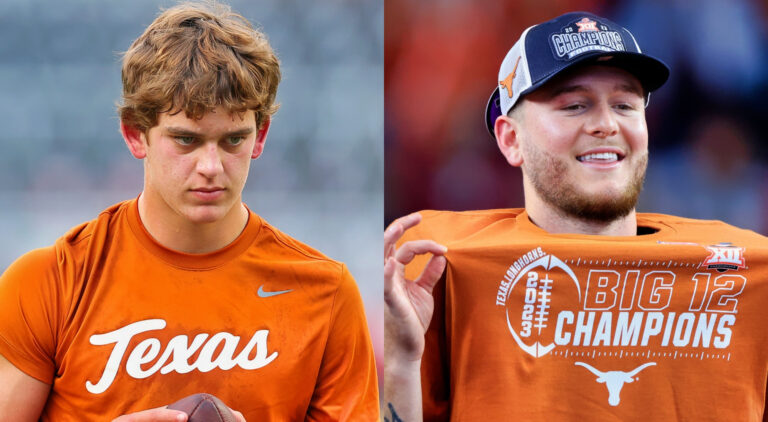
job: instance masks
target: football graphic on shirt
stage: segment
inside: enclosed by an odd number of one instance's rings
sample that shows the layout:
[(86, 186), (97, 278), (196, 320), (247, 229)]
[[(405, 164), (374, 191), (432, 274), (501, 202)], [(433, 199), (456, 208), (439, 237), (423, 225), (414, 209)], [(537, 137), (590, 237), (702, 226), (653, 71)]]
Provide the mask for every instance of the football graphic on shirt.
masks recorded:
[(169, 409), (180, 410), (188, 414), (188, 422), (236, 422), (235, 416), (223, 402), (215, 396), (205, 393), (198, 393), (186, 397), (168, 406)]
[(518, 346), (533, 357), (541, 357), (555, 349), (554, 336), (557, 319), (557, 311), (565, 309), (578, 309), (581, 298), (580, 286), (575, 275), (568, 265), (553, 255), (546, 254), (523, 264), (514, 275), (509, 288), (506, 303), (506, 316), (508, 328)]

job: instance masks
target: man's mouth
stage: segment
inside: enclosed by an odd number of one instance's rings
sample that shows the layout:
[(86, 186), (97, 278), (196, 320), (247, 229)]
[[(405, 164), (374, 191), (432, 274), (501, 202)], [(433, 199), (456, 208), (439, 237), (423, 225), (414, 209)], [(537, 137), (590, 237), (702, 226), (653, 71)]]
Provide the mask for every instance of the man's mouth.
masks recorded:
[(202, 188), (196, 188), (190, 190), (191, 194), (199, 200), (204, 201), (214, 201), (220, 199), (224, 194), (225, 188), (221, 187), (204, 187)]
[(623, 160), (625, 156), (623, 153), (615, 151), (595, 151), (583, 154), (576, 157), (577, 160), (584, 163), (593, 163), (597, 164), (614, 163)]
[(220, 187), (206, 187), (202, 188), (198, 188), (192, 189), (192, 191), (209, 193), (212, 192), (214, 192), (224, 190), (224, 188)]
[(606, 152), (601, 153), (594, 153), (582, 155), (576, 157), (578, 161), (583, 162), (608, 162), (617, 161), (621, 158), (618, 153)]

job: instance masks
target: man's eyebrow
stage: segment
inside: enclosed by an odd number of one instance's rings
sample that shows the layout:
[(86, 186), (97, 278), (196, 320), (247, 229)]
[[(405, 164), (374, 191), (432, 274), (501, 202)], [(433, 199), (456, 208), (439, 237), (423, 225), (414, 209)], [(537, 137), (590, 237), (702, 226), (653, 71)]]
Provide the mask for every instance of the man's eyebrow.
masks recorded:
[(250, 134), (254, 132), (254, 128), (252, 127), (247, 127), (245, 128), (244, 128), (228, 132), (224, 135), (229, 137), (236, 136), (245, 136)]
[(199, 137), (201, 134), (195, 131), (179, 127), (169, 126), (164, 128), (164, 131), (172, 135), (179, 136)]
[[(196, 131), (180, 127), (170, 126), (164, 128), (165, 132), (166, 132), (173, 136), (203, 137), (201, 133)], [(250, 134), (254, 132), (254, 127), (244, 127), (246, 128), (237, 129), (223, 134), (223, 137), (228, 137), (245, 136)]]

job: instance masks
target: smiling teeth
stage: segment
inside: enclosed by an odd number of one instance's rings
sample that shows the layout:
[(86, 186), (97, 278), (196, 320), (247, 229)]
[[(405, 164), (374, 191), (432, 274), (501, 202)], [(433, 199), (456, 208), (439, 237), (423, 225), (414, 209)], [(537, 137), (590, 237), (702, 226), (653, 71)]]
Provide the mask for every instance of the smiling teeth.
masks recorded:
[(578, 160), (582, 162), (587, 161), (618, 161), (618, 154), (610, 152), (604, 152), (602, 153), (596, 153), (588, 154), (581, 156), (577, 157)]

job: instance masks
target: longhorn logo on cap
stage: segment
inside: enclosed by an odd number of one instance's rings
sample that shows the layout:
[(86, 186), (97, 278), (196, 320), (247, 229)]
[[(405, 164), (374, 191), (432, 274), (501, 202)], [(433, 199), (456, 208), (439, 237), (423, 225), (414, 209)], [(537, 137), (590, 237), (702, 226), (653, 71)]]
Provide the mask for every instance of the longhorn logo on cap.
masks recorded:
[(514, 67), (512, 71), (503, 81), (499, 81), (499, 84), (503, 87), (507, 89), (509, 98), (513, 98), (513, 81), (516, 75), (516, 71), (521, 57), (518, 57)]

